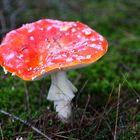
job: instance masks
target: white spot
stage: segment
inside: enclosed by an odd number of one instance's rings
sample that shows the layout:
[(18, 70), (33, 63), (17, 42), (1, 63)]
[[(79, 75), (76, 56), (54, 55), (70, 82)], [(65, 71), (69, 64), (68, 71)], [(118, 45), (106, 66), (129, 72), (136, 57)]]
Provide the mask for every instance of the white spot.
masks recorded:
[(33, 36), (32, 36), (30, 36), (30, 40), (32, 40), (33, 42), (34, 38)]
[(77, 35), (78, 38), (81, 38), (81, 35)]
[(19, 69), (20, 66), (21, 68), (22, 64), (21, 65), (20, 63), (16, 65), (16, 69)]
[(43, 66), (43, 61), (40, 61), (39, 64), (41, 66)]
[(50, 110), (50, 106), (47, 106), (47, 109)]
[(84, 51), (88, 49), (84, 48), (82, 50)]
[(10, 53), (6, 58), (6, 60), (12, 59), (15, 55), (14, 53)]
[(96, 44), (91, 44), (90, 46), (91, 48), (95, 48)]
[(136, 103), (139, 103), (139, 99), (136, 99)]
[(33, 80), (38, 76), (34, 76), (33, 78), (32, 76), (32, 80)]
[(76, 54), (74, 54), (73, 57), (77, 58), (79, 56)]
[(3, 69), (3, 70), (6, 75), (8, 72), (4, 66)]
[(67, 57), (67, 55), (66, 54), (62, 54), (63, 57)]
[(41, 54), (40, 59), (40, 61), (43, 61), (43, 56)]
[(74, 60), (72, 58), (68, 58), (67, 57), (66, 62), (72, 62)]
[(12, 86), (11, 90), (15, 90), (15, 88), (16, 87)]
[(98, 36), (100, 41), (104, 41), (104, 38), (100, 35)]
[(32, 67), (31, 67), (27, 69), (29, 70), (27, 71), (31, 71), (32, 69)]
[(77, 24), (76, 23), (72, 24), (76, 27), (77, 27)]
[(16, 140), (23, 140), (23, 137), (17, 137)]
[(23, 59), (21, 58), (25, 55), (21, 54), (17, 57), (20, 59)]
[(102, 45), (97, 45), (93, 48), (99, 49), (97, 50), (103, 51), (103, 49)]
[(14, 72), (13, 71), (12, 76), (15, 76), (17, 74)]
[(12, 117), (11, 120), (12, 122), (16, 122), (15, 121)]
[(96, 39), (94, 38), (92, 38), (91, 41), (96, 41)]
[(77, 31), (76, 30), (75, 28), (72, 28), (72, 31), (73, 33)]
[(48, 31), (52, 29), (52, 26), (49, 26), (47, 29)]
[(99, 42), (100, 46), (102, 43), (103, 42)]
[(59, 67), (60, 71), (63, 65), (61, 64), (59, 64)]
[(54, 64), (55, 63), (49, 62), (47, 62), (48, 67), (49, 66)]
[(89, 59), (91, 58), (91, 55), (87, 55), (86, 58)]
[(41, 31), (43, 31), (43, 28), (40, 28)]
[(29, 33), (33, 32), (34, 28), (32, 28), (28, 30), (28, 34)]
[(63, 26), (65, 27), (60, 28), (60, 31), (66, 31), (72, 26), (69, 25), (67, 26)]
[(64, 28), (60, 28), (60, 31), (67, 31), (67, 28), (63, 27)]
[(86, 42), (82, 45), (87, 45), (89, 43)]
[(38, 68), (37, 67), (32, 69), (35, 71), (38, 71)]
[(91, 30), (87, 29), (86, 29), (82, 31), (86, 34), (84, 35), (90, 35), (91, 34)]
[(78, 60), (84, 60), (86, 58), (82, 56), (78, 56), (77, 59)]
[(47, 72), (43, 69), (41, 72), (41, 74), (45, 74)]
[(103, 51), (103, 49), (102, 45), (92, 44), (89, 46), (92, 48), (94, 48), (98, 50)]
[(69, 52), (73, 53), (76, 51), (74, 50), (72, 50)]

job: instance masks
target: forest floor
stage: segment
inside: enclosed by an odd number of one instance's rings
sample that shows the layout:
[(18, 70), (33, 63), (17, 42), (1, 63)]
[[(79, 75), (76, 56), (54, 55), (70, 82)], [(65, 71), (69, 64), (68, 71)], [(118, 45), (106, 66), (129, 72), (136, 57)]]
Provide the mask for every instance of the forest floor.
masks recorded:
[(19, 27), (24, 23), (35, 21), (41, 18), (52, 18), (54, 19), (79, 21), (88, 25), (104, 36), (108, 40), (109, 46), (108, 51), (102, 59), (91, 65), (86, 67), (68, 72), (69, 79), (71, 80), (78, 89), (76, 96), (73, 101), (73, 114), (72, 121), (66, 124), (62, 123), (57, 117), (57, 115), (53, 109), (53, 104), (46, 99), (48, 90), (51, 82), (49, 76), (38, 81), (34, 81), (28, 82), (10, 74), (4, 74), (3, 69), (0, 67), (0, 140), (25, 140), (46, 140), (48, 136), (53, 140), (110, 140), (140, 140), (140, 20), (139, 16), (140, 2), (139, 0), (127, 0), (117, 1), (109, 0), (105, 1), (81, 0), (62, 1), (58, 0), (42, 0), (41, 4), (39, 0), (31, 1), (16, 0), (12, 3), (8, 0), (7, 0), (7, 4), (3, 4), (5, 0), (1, 0), (0, 5), (3, 5), (0, 12), (0, 22), (2, 29), (0, 29), (1, 40), (5, 33), (12, 29)]

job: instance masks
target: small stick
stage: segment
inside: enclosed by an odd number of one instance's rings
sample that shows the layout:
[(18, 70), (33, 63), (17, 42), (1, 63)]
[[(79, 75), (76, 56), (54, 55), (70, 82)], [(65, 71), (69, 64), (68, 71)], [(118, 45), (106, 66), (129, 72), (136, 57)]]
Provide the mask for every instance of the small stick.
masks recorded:
[(88, 98), (84, 109), (82, 117), (80, 121), (80, 126), (81, 126), (84, 119), (84, 115), (87, 109), (88, 104), (89, 104), (90, 99), (90, 95), (88, 95)]
[(0, 34), (5, 33), (7, 31), (6, 28), (6, 23), (5, 18), (2, 11), (0, 11), (0, 21), (1, 27)]
[(1, 140), (5, 140), (3, 138), (3, 134), (1, 124), (0, 122), (0, 128)]
[(29, 98), (29, 94), (27, 86), (27, 83), (24, 82), (25, 93), (26, 97), (26, 102), (27, 106), (26, 106), (28, 113), (29, 120), (31, 118), (31, 114), (30, 105)]
[[(79, 92), (78, 91), (77, 97), (75, 103), (76, 101), (76, 107), (78, 107), (78, 99), (80, 95), (86, 86), (88, 84), (89, 80), (86, 80), (83, 85)], [(81, 75), (80, 74), (80, 76), (81, 76)]]
[(0, 113), (1, 113), (16, 120), (21, 122), (25, 125), (29, 127), (33, 130), (39, 134), (43, 136), (49, 140), (51, 140), (51, 138), (50, 138), (45, 134), (35, 127), (31, 125), (31, 124), (24, 120), (23, 120), (20, 118), (5, 111), (0, 109)]
[(54, 136), (66, 139), (74, 140), (78, 140), (80, 139), (72, 138), (71, 138), (64, 136), (56, 134), (53, 134)]
[(124, 77), (124, 82), (126, 82), (131, 89), (138, 98), (140, 99), (140, 96), (137, 92), (132, 86), (130, 82), (128, 81), (126, 76), (122, 73), (123, 79)]
[(115, 129), (114, 136), (114, 140), (117, 140), (117, 135), (116, 137), (117, 133), (117, 129), (118, 121), (119, 107), (119, 103), (120, 95), (121, 84), (119, 84), (118, 96), (117, 107), (116, 116)]
[[(107, 120), (102, 116), (105, 115), (106, 115), (106, 110), (111, 99), (113, 92), (114, 88), (114, 84), (112, 88), (112, 89), (109, 95), (108, 99), (104, 108), (104, 109), (103, 113), (99, 114), (101, 113), (98, 113), (95, 109), (94, 112), (99, 115), (97, 116), (100, 116), (99, 123), (96, 130), (95, 134), (98, 132), (99, 128), (100, 127), (103, 120), (105, 121), (112, 134), (112, 136), (114, 136), (111, 130), (109, 124), (108, 126)], [(92, 107), (92, 109), (93, 109), (93, 108)]]

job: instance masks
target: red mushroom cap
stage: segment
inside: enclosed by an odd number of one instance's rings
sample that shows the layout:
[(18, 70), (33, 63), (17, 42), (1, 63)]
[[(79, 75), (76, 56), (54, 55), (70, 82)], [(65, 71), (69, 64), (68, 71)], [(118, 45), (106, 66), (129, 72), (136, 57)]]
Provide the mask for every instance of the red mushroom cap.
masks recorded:
[(8, 71), (15, 74), (25, 80), (31, 80), (35, 78), (44, 74), (49, 73), (60, 70), (60, 69), (65, 70), (73, 68), (77, 68), (94, 62), (96, 61), (106, 53), (107, 49), (107, 41), (98, 33), (87, 26), (79, 22), (64, 22), (57, 20), (43, 19), (38, 21), (28, 24), (23, 25), (22, 27), (12, 31), (8, 33), (2, 42), (0, 46), (0, 64)]

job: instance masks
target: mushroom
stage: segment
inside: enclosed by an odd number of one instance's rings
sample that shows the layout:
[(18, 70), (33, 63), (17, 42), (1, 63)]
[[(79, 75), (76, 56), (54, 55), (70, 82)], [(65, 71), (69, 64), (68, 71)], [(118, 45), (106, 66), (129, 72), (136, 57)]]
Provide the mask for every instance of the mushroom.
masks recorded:
[(47, 75), (51, 75), (52, 82), (49, 90), (47, 99), (54, 102), (54, 107), (59, 117), (63, 122), (67, 122), (71, 115), (71, 102), (75, 95), (73, 94), (78, 91), (75, 86), (68, 80), (66, 73), (67, 70), (78, 68), (88, 65), (96, 61), (100, 58), (106, 53), (107, 49), (107, 42), (105, 38), (84, 24), (79, 22), (70, 22), (48, 19), (41, 19), (41, 20), (31, 23), (23, 25), (22, 27), (15, 30), (9, 32), (3, 40), (0, 46), (0, 64), (3, 68), (5, 72), (9, 71), (12, 75), (16, 75), (24, 80), (36, 80), (41, 78)]

